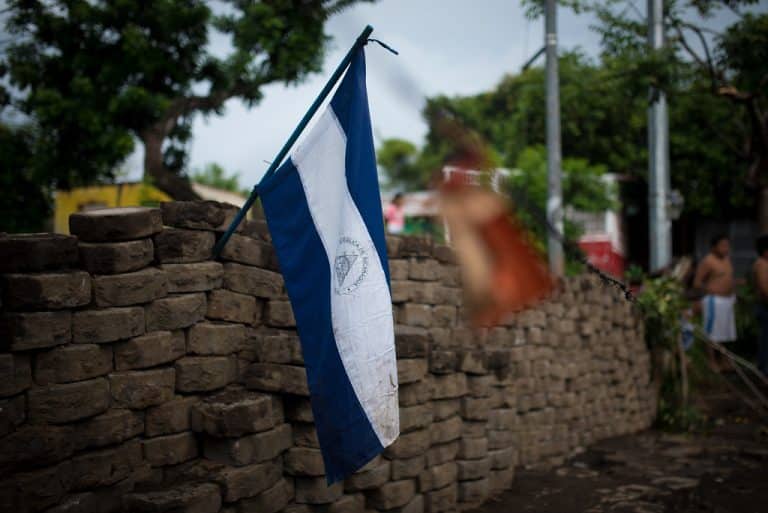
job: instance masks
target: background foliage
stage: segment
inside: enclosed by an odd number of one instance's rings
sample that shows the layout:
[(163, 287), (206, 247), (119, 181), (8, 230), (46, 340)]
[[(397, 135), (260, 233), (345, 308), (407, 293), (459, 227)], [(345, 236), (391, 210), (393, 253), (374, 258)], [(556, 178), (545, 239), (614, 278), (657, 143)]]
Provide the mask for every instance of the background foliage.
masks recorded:
[[(293, 84), (320, 70), (328, 37), (324, 29), (328, 17), (361, 0), (224, 0), (214, 3), (201, 0), (110, 1), (62, 0), (13, 0), (3, 9), (8, 40), (3, 42), (0, 60), (0, 107), (24, 124), (5, 122), (1, 153), (12, 156), (13, 172), (4, 172), (0, 203), (14, 203), (13, 196), (26, 187), (36, 188), (45, 198), (55, 189), (111, 180), (138, 140), (145, 149), (144, 171), (155, 186), (177, 199), (196, 199), (186, 175), (187, 153), (195, 115), (221, 115), (226, 101), (237, 98), (250, 108), (261, 100), (264, 86), (273, 83)], [(225, 54), (213, 53), (210, 41), (215, 35), (230, 43)], [(39, 227), (48, 205), (29, 221)], [(17, 147), (10, 139), (25, 138), (28, 150)], [(0, 229), (18, 229), (2, 219)]]
[[(559, 61), (563, 155), (643, 183), (647, 181), (647, 121), (648, 91), (651, 86), (663, 89), (668, 94), (672, 184), (684, 197), (686, 214), (726, 219), (753, 207), (768, 164), (762, 157), (768, 150), (768, 116), (763, 110), (768, 92), (768, 14), (755, 14), (746, 9), (757, 4), (756, 0), (667, 0), (664, 19), (668, 45), (660, 51), (648, 50), (645, 16), (632, 3), (621, 0), (594, 1), (564, 0), (559, 3), (578, 12), (591, 11), (598, 20), (593, 28), (601, 37), (601, 54), (594, 60), (577, 51), (562, 51)], [(468, 131), (487, 142), (489, 152), (500, 166), (514, 168), (528, 148), (545, 144), (545, 95), (543, 66), (536, 66), (505, 76), (494, 89), (474, 96), (430, 98), (423, 113), (430, 127), (424, 146), (419, 149), (407, 141), (391, 140), (381, 143), (380, 164), (395, 183), (406, 188), (424, 188), (433, 172), (450, 160), (453, 142), (440, 137), (438, 112), (447, 111), (461, 121)], [(723, 8), (737, 15), (737, 21), (719, 34), (704, 26), (704, 21)], [(541, 16), (543, 1), (529, 0), (524, 2), (531, 17)], [(634, 198), (624, 198), (630, 207)]]
[(204, 168), (193, 171), (192, 180), (197, 183), (240, 194), (246, 196), (251, 192), (248, 189), (241, 186), (239, 173), (228, 174), (222, 166), (216, 163), (208, 163)]
[[(689, 391), (703, 384), (711, 377), (702, 343), (698, 341), (683, 355), (680, 349), (682, 330), (682, 322), (691, 306), (684, 296), (681, 281), (668, 275), (660, 277), (645, 279), (641, 290), (637, 297), (637, 305), (643, 316), (645, 324), (645, 338), (654, 358), (654, 380), (659, 390), (659, 398), (657, 422), (661, 427), (674, 430), (688, 430), (701, 427), (704, 419), (689, 398), (690, 392), (684, 392), (684, 387)], [(687, 368), (685, 373), (680, 372), (683, 365)]]

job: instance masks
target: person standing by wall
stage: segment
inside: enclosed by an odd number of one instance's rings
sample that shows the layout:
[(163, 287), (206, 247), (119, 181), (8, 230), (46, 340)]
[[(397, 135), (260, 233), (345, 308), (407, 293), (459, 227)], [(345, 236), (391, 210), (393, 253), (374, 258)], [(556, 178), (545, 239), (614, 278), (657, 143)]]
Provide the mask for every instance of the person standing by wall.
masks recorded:
[(391, 202), (385, 209), (384, 214), (385, 225), (388, 233), (395, 234), (402, 234), (405, 227), (405, 215), (403, 205), (404, 202), (403, 193), (396, 193)]
[(764, 375), (768, 376), (768, 234), (764, 234), (756, 239), (756, 249), (758, 254), (758, 258), (753, 265), (753, 275), (758, 298), (758, 302), (756, 308), (756, 316), (759, 330), (758, 345), (758, 368)]
[[(709, 253), (700, 262), (696, 271), (693, 284), (695, 289), (703, 291), (704, 295), (701, 301), (704, 329), (711, 340), (718, 343), (731, 342), (737, 339), (734, 311), (735, 301), (734, 288), (735, 284), (733, 267), (730, 257), (730, 242), (728, 237), (723, 234), (714, 236), (711, 240)], [(707, 346), (708, 353), (711, 367), (716, 371), (722, 370), (717, 353), (713, 348)]]

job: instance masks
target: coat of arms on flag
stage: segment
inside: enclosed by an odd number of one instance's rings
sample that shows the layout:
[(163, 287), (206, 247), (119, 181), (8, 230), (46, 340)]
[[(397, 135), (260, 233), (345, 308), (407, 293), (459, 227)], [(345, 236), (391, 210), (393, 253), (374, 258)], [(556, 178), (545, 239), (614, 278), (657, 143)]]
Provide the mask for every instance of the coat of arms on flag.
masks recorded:
[(392, 310), (383, 222), (365, 81), (365, 62), (363, 48), (359, 47), (333, 99), (312, 130), (282, 166), (257, 185), (293, 309), (304, 355), (315, 422), (329, 484), (338, 481), (361, 467), (395, 440), (399, 434), (398, 387)]

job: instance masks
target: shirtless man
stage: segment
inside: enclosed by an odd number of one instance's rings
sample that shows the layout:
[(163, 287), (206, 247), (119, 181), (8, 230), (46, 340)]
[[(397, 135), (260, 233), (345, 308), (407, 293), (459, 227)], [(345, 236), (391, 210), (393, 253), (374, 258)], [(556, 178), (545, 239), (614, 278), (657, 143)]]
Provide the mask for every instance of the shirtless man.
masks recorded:
[[(735, 304), (734, 287), (735, 283), (733, 268), (730, 258), (730, 244), (727, 235), (717, 235), (711, 239), (710, 251), (699, 264), (694, 279), (694, 287), (704, 293), (701, 304), (703, 314), (704, 330), (712, 341), (720, 343), (734, 341), (736, 336), (734, 308)], [(707, 346), (711, 366), (715, 370), (721, 370), (715, 350)]]
[(753, 274), (758, 295), (758, 303), (756, 309), (756, 315), (758, 322), (759, 329), (758, 348), (758, 366), (760, 370), (764, 375), (768, 376), (768, 234), (764, 234), (757, 239), (756, 246), (758, 257), (753, 266)]

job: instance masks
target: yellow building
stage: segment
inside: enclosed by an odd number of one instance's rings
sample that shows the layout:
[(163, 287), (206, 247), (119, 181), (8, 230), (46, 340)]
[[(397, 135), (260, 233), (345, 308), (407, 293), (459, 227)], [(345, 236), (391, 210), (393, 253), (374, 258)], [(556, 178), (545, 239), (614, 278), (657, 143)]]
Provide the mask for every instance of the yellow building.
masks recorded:
[[(131, 206), (157, 206), (161, 202), (172, 200), (169, 196), (155, 187), (141, 182), (89, 186), (57, 191), (55, 195), (54, 216), (54, 232), (69, 234), (69, 216), (74, 213), (101, 208)], [(192, 187), (201, 198), (233, 204), (240, 207), (246, 199), (240, 194), (199, 184), (193, 182)]]

